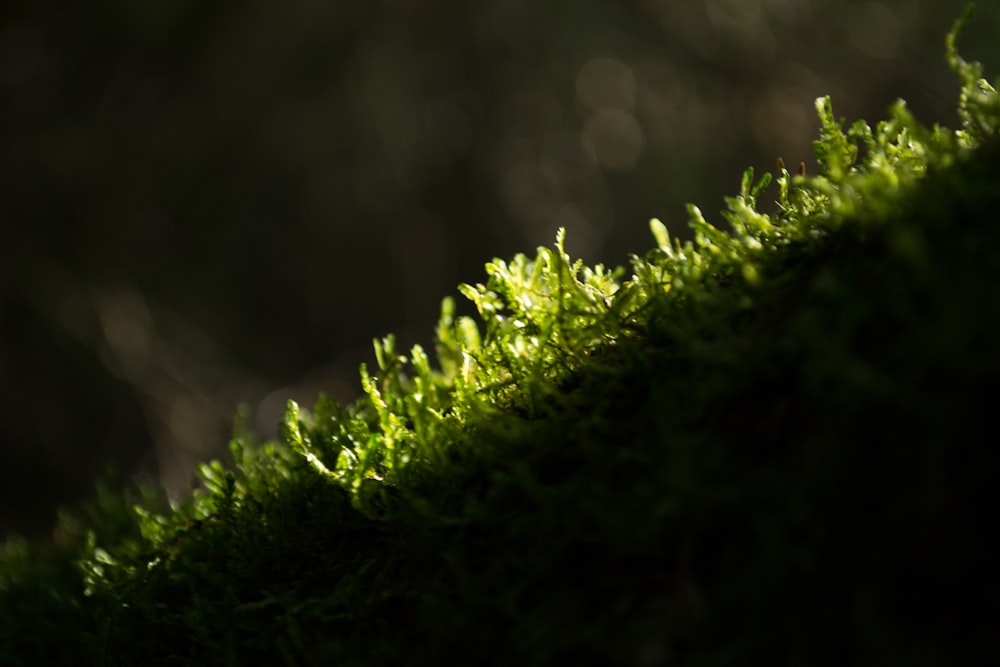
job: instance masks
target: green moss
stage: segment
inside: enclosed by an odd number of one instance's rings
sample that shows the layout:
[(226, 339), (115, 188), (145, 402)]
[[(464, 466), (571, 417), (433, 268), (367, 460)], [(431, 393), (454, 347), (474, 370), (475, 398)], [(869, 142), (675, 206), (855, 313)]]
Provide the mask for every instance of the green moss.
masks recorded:
[(745, 173), (739, 195), (726, 200), (728, 232), (711, 225), (691, 206), (692, 242), (680, 244), (656, 220), (650, 225), (658, 246), (632, 261), (631, 272), (586, 267), (566, 256), (561, 232), (553, 249), (488, 264), (486, 283), (460, 287), (479, 311), (479, 320), (456, 316), (453, 301), (445, 300), (437, 333), (436, 367), (420, 346), (401, 354), (391, 336), (375, 343), (378, 370), (360, 370), (366, 398), (348, 407), (320, 397), (311, 412), (289, 403), (281, 442), (260, 445), (238, 428), (231, 464), (210, 463), (199, 470), (204, 488), (179, 505), (148, 489), (100, 493), (92, 504), (62, 518), (52, 543), (9, 542), (0, 553), (0, 663), (130, 665), (616, 664), (627, 665), (859, 664), (975, 664), (990, 656), (988, 608), (997, 594), (988, 542), (990, 476), (997, 468), (989, 392), (1000, 371), (998, 284), (1000, 231), (1000, 99), (975, 65), (961, 60), (955, 48), (958, 23), (947, 40), (947, 57), (961, 80), (960, 130), (923, 127), (898, 102), (875, 128), (859, 121), (844, 132), (826, 97), (816, 102), (821, 122), (817, 176), (778, 175), (775, 213), (757, 209), (772, 177)]

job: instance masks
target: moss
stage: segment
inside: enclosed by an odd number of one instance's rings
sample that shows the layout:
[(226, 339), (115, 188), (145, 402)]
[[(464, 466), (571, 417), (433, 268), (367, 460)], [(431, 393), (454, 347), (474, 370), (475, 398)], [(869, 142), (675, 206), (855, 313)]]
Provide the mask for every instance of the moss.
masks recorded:
[(9, 542), (0, 554), (0, 660), (3, 664), (194, 665), (560, 664), (681, 665), (804, 664), (977, 664), (990, 656), (988, 608), (997, 593), (986, 532), (991, 510), (988, 482), (996, 463), (989, 388), (1000, 372), (997, 299), (1000, 192), (1000, 97), (955, 50), (956, 24), (946, 53), (961, 82), (961, 130), (922, 127), (899, 102), (884, 123), (844, 127), (821, 98), (817, 176), (777, 175), (777, 209), (768, 215), (757, 208), (772, 178), (746, 172), (739, 195), (727, 200), (725, 232), (690, 207), (695, 240), (681, 245), (653, 220), (657, 247), (632, 261), (631, 273), (572, 262), (559, 234), (555, 248), (488, 264), (486, 283), (460, 287), (479, 311), (479, 321), (458, 316), (446, 299), (437, 333), (436, 367), (419, 346), (402, 355), (391, 336), (375, 343), (378, 370), (360, 370), (365, 399), (345, 407), (321, 397), (311, 411), (289, 404), (281, 442), (260, 444), (238, 428), (230, 461), (201, 467), (202, 489), (182, 503), (170, 503), (154, 490), (101, 491), (93, 503), (63, 516), (51, 543)]

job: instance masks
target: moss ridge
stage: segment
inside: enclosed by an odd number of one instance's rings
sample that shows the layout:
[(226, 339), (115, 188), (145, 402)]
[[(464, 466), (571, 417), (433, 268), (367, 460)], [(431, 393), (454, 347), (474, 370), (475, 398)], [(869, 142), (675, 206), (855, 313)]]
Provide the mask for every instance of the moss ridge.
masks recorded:
[(480, 318), (458, 317), (452, 299), (443, 301), (434, 365), (419, 345), (402, 355), (391, 336), (375, 342), (377, 369), (360, 368), (365, 398), (347, 407), (321, 397), (311, 411), (289, 403), (279, 443), (258, 444), (240, 427), (232, 443), (232, 463), (205, 463), (193, 498), (173, 503), (151, 488), (119, 493), (104, 485), (92, 503), (62, 517), (51, 544), (10, 541), (0, 553), (0, 662), (7, 664), (425, 664), (486, 659), (497, 664), (743, 664), (760, 661), (823, 664), (954, 664), (956, 646), (972, 661), (987, 654), (983, 621), (951, 611), (975, 597), (991, 600), (985, 537), (988, 474), (997, 458), (985, 441), (988, 388), (1000, 369), (994, 336), (1000, 317), (991, 288), (1000, 274), (996, 257), (1000, 110), (996, 91), (954, 47), (965, 14), (948, 36), (946, 56), (960, 79), (960, 130), (921, 126), (899, 101), (876, 127), (836, 120), (828, 97), (816, 101), (821, 124), (815, 177), (778, 172), (776, 210), (766, 214), (757, 204), (773, 177), (745, 172), (738, 195), (726, 199), (725, 232), (690, 206), (693, 241), (680, 244), (656, 219), (650, 223), (657, 247), (631, 261), (631, 272), (586, 266), (566, 255), (562, 230), (553, 248), (488, 263), (486, 283), (460, 286)]

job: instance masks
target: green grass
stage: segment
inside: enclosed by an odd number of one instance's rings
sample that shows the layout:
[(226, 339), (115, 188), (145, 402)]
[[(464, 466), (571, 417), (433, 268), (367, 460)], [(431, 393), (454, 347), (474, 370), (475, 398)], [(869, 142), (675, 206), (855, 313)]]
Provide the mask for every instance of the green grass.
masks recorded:
[(459, 288), (478, 310), (478, 319), (456, 316), (454, 302), (446, 298), (436, 336), (436, 365), (421, 347), (399, 351), (392, 336), (375, 343), (378, 369), (360, 369), (365, 398), (347, 407), (321, 397), (310, 411), (289, 403), (281, 442), (260, 444), (238, 426), (230, 462), (201, 466), (202, 489), (178, 504), (145, 487), (121, 493), (104, 484), (92, 503), (62, 515), (51, 542), (9, 541), (0, 553), (0, 665), (436, 665), (443, 664), (592, 665), (984, 665), (991, 654), (989, 606), (998, 598), (989, 532), (996, 440), (990, 392), (999, 374), (1000, 276), (1000, 96), (955, 49), (958, 23), (947, 40), (947, 58), (960, 78), (960, 130), (924, 127), (898, 102), (874, 128), (860, 121), (845, 129), (826, 98), (816, 101), (821, 125), (816, 176), (744, 174), (740, 194), (726, 200), (725, 231), (690, 207), (693, 242), (678, 243), (657, 220), (650, 224), (657, 245), (625, 270), (583, 266), (566, 255), (561, 231), (553, 248), (488, 263), (486, 283)]

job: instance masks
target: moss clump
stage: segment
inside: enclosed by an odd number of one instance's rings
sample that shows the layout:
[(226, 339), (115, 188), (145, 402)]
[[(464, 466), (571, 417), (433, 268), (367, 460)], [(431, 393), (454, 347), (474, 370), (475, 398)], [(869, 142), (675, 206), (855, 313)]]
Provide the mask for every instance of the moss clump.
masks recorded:
[(680, 244), (655, 220), (656, 249), (632, 260), (632, 275), (570, 261), (559, 235), (554, 249), (487, 264), (488, 282), (460, 288), (479, 310), (480, 322), (458, 316), (447, 299), (437, 333), (437, 367), (420, 347), (400, 355), (391, 336), (376, 343), (378, 371), (361, 370), (365, 399), (345, 407), (321, 397), (311, 412), (289, 404), (281, 442), (258, 445), (242, 431), (232, 442), (233, 461), (202, 466), (203, 489), (175, 504), (148, 489), (99, 493), (94, 502), (62, 518), (51, 544), (10, 541), (0, 553), (0, 663), (130, 665), (618, 664), (622, 665), (873, 664), (984, 664), (991, 651), (988, 609), (997, 593), (986, 529), (992, 514), (988, 486), (997, 462), (989, 389), (999, 374), (1000, 186), (1000, 97), (955, 50), (956, 25), (948, 39), (948, 58), (961, 79), (961, 130), (923, 127), (898, 103), (874, 129), (859, 121), (845, 132), (825, 99), (819, 100), (818, 176), (777, 175), (777, 212), (761, 213), (756, 204), (772, 177), (745, 173), (739, 194), (727, 200), (728, 233), (712, 226), (692, 207), (693, 242)]

